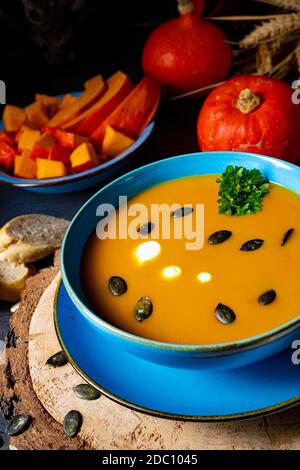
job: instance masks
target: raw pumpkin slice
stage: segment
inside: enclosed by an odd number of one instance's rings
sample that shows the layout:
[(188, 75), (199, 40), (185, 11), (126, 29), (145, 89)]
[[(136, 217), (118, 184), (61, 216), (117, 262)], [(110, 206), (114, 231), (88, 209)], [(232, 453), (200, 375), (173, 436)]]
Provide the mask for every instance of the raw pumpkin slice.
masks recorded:
[(41, 158), (37, 158), (36, 162), (37, 168), (37, 179), (51, 178), (58, 177), (66, 176), (67, 174), (67, 169), (66, 165), (62, 162), (61, 161), (49, 160)]
[(37, 128), (37, 129), (41, 129), (42, 127), (46, 126), (48, 122), (48, 118), (45, 107), (41, 101), (36, 101), (30, 105), (25, 108), (25, 110), (26, 116), (30, 124), (31, 124)]
[(73, 172), (78, 172), (86, 170), (95, 166), (98, 164), (98, 159), (92, 144), (88, 143), (83, 143), (72, 152), (70, 159), (71, 164)]
[(65, 123), (76, 117), (80, 113), (84, 111), (92, 105), (97, 100), (102, 96), (106, 88), (105, 84), (101, 75), (98, 75), (85, 82), (85, 90), (81, 96), (76, 99), (70, 106), (66, 106), (56, 113), (54, 117), (50, 120), (49, 125), (51, 127), (61, 127)]
[(35, 179), (36, 177), (36, 168), (37, 166), (35, 161), (30, 158), (31, 152), (30, 150), (24, 150), (21, 155), (17, 155), (15, 158), (14, 167), (14, 174), (15, 176), (29, 179)]
[(8, 105), (6, 105), (4, 109), (3, 116), (3, 121), (4, 129), (8, 132), (14, 132), (16, 131), (24, 124), (26, 117), (25, 113), (23, 109), (16, 106)]
[(155, 113), (160, 100), (160, 88), (158, 84), (148, 77), (144, 77), (141, 81), (132, 91), (102, 123), (92, 135), (91, 140), (97, 150), (102, 154), (102, 144), (105, 133), (105, 130), (108, 125), (114, 128), (114, 129), (127, 135), (134, 139), (138, 137), (141, 132), (151, 120)]
[(134, 140), (120, 132), (114, 130), (111, 126), (107, 126), (106, 128), (102, 146), (102, 150), (104, 154), (109, 155), (117, 156), (131, 146), (134, 142)]
[(62, 126), (65, 130), (70, 130), (78, 134), (86, 136), (90, 136), (110, 113), (115, 109), (118, 105), (130, 92), (134, 88), (128, 76), (124, 72), (118, 71), (107, 80), (107, 89), (105, 93), (95, 104), (75, 118)]

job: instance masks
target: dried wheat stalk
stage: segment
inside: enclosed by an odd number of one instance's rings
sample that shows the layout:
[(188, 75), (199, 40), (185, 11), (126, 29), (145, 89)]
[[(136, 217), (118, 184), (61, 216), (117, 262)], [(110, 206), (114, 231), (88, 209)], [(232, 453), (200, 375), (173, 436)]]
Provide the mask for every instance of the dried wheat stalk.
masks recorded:
[(283, 13), (285, 14), (280, 14), (260, 15), (248, 15), (220, 16), (211, 16), (205, 17), (206, 20), (215, 21), (251, 21), (260, 20), (260, 21), (273, 19), (277, 19), (281, 17), (285, 17), (289, 15), (289, 13)]
[(300, 30), (300, 13), (293, 13), (286, 15), (282, 16), (279, 18), (275, 18), (263, 23), (255, 28), (252, 32), (245, 36), (240, 43), (240, 47), (249, 47), (254, 46), (266, 40), (276, 39), (280, 36), (283, 37), (287, 36), (297, 30)]
[(271, 74), (273, 75), (279, 71), (283, 68), (288, 66), (288, 64), (290, 64), (294, 58), (294, 51), (293, 51), (290, 53), (279, 62), (272, 68)]
[(256, 54), (256, 69), (259, 74), (267, 74), (271, 73), (273, 68), (272, 63), (272, 54), (269, 45), (265, 44), (261, 44), (257, 49)]
[(277, 38), (271, 42), (270, 45), (271, 54), (272, 56), (276, 55), (279, 50), (280, 50), (281, 44), (281, 40), (278, 38)]

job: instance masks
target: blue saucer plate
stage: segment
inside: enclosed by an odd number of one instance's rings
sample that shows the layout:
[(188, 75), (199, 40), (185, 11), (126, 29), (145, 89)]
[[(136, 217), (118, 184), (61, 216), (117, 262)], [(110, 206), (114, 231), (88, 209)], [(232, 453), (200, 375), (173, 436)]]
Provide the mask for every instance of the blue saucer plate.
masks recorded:
[(291, 357), (294, 350), (290, 348), (271, 358), (242, 368), (222, 370), (198, 370), (169, 367), (146, 361), (126, 352), (107, 339), (87, 318), (83, 316), (70, 299), (62, 282), (57, 291), (54, 313), (55, 324), (59, 340), (73, 367), (85, 380), (111, 399), (139, 411), (163, 417), (180, 419), (206, 421), (217, 421), (249, 418), (276, 412), (290, 407), (300, 402), (300, 366), (293, 365)]

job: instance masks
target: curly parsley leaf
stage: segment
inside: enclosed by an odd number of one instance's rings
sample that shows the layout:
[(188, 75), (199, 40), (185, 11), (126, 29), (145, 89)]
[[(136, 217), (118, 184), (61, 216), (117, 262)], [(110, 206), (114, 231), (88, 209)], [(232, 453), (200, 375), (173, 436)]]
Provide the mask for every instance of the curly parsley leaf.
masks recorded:
[(238, 216), (255, 213), (262, 209), (262, 200), (265, 195), (269, 193), (269, 183), (263, 177), (262, 173), (257, 169), (251, 169), (251, 170), (241, 167), (229, 165), (221, 176), (216, 180), (219, 185), (219, 200), (218, 198), (219, 213), (232, 216), (233, 214)]

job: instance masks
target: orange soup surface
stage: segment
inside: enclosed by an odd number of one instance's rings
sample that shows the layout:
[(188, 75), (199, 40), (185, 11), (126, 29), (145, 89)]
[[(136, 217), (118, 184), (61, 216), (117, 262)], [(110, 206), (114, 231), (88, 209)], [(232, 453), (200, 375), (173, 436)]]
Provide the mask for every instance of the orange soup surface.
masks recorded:
[[(165, 342), (189, 344), (211, 344), (238, 340), (260, 334), (277, 327), (292, 319), (300, 314), (300, 197), (288, 190), (275, 184), (270, 184), (270, 192), (263, 200), (263, 209), (256, 214), (241, 216), (228, 216), (219, 214), (217, 205), (218, 189), (215, 175), (182, 178), (158, 185), (145, 191), (128, 201), (128, 207), (136, 203), (143, 203), (151, 215), (151, 204), (177, 204), (194, 207), (198, 204), (204, 204), (204, 244), (200, 250), (186, 250), (186, 239), (174, 239), (174, 227), (182, 218), (171, 218), (171, 239), (164, 239), (161, 235), (161, 227), (155, 226), (149, 235), (138, 234), (137, 239), (99, 239), (94, 233), (86, 244), (82, 260), (81, 273), (83, 286), (91, 307), (100, 317), (119, 328), (139, 336)], [(150, 316), (142, 321), (137, 321), (133, 310), (141, 297), (150, 298), (153, 308)], [(228, 306), (235, 313), (235, 320), (229, 324), (223, 324), (216, 318), (215, 309), (219, 303)], [(127, 289), (123, 295), (113, 296), (107, 283), (112, 276), (118, 276), (126, 281)], [(207, 240), (211, 234), (221, 230), (232, 231), (231, 237), (218, 245), (210, 245)], [(253, 239), (261, 239), (265, 241), (259, 249), (247, 252), (239, 250), (242, 244)], [(258, 299), (260, 295), (271, 290), (276, 291), (276, 299), (268, 305), (260, 305)], [(290, 228), (295, 229), (285, 245), (280, 245), (283, 234)], [(122, 205), (117, 214), (127, 217), (125, 210)], [(196, 217), (196, 210), (184, 217)], [(146, 218), (143, 223), (152, 222)]]

